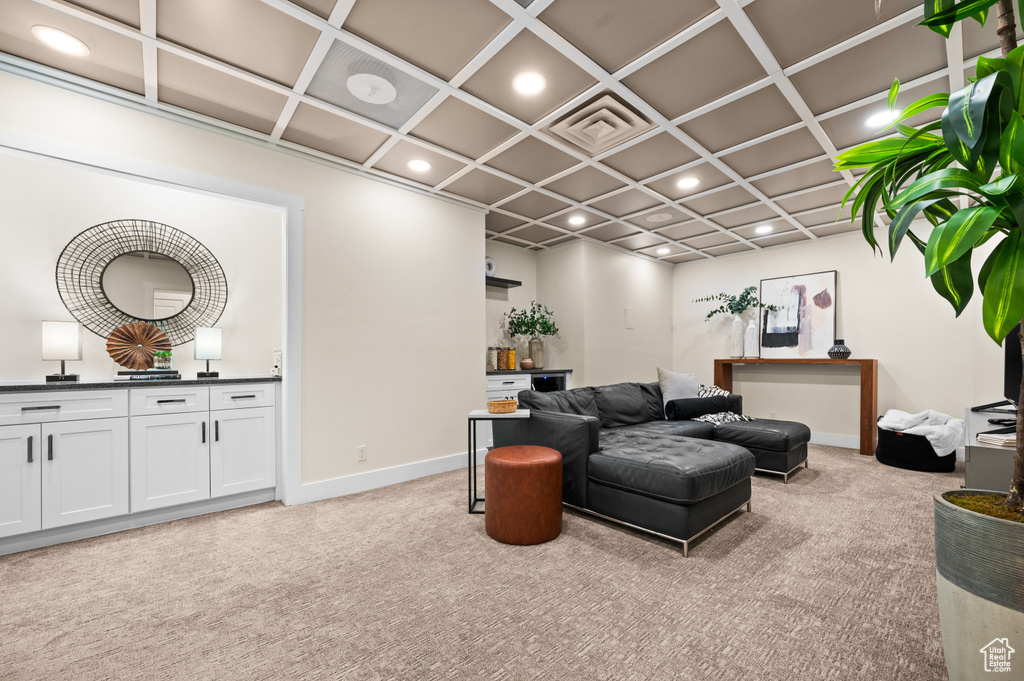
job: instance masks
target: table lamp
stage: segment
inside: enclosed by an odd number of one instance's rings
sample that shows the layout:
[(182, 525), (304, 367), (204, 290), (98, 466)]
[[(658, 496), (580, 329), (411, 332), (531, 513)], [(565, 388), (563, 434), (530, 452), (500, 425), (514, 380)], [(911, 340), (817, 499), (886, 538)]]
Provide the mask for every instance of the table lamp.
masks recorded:
[(194, 348), (194, 358), (200, 360), (206, 360), (206, 371), (197, 373), (197, 378), (214, 378), (219, 377), (219, 372), (210, 372), (209, 360), (221, 360), (222, 348), (222, 328), (197, 327), (195, 331)]
[(65, 374), (65, 360), (81, 361), (82, 357), (82, 337), (81, 324), (77, 322), (57, 321), (42, 321), (42, 360), (47, 361), (54, 361), (59, 360), (61, 364), (59, 373), (46, 376), (46, 382), (74, 382), (79, 380), (78, 374)]

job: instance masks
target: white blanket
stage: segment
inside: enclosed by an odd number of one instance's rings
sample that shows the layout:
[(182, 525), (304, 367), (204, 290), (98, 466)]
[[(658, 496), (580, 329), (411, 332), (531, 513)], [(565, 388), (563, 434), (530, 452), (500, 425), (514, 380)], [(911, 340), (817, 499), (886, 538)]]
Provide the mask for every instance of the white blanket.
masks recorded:
[(878, 423), (879, 427), (888, 430), (902, 432), (926, 437), (938, 456), (945, 456), (951, 453), (964, 442), (964, 421), (932, 410), (928, 410), (918, 414), (911, 414), (898, 410), (889, 410)]

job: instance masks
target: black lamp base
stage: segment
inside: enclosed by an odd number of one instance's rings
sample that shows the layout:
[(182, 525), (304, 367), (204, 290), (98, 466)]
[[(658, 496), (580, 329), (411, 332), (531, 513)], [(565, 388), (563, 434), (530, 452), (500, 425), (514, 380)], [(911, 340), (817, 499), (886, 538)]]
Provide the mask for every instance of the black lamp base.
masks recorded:
[(213, 371), (206, 371), (204, 372), (197, 372), (197, 378), (219, 378), (219, 372)]
[(54, 374), (45, 376), (46, 382), (76, 382), (79, 380), (79, 376), (76, 374)]

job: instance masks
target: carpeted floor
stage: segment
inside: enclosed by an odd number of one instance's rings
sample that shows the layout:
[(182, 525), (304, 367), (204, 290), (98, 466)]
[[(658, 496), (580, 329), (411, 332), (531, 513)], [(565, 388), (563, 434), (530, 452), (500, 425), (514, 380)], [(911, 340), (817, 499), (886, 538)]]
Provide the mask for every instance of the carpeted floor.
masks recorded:
[(542, 679), (743, 680), (945, 679), (935, 595), (932, 492), (958, 488), (963, 476), (915, 473), (886, 467), (851, 450), (811, 445), (811, 468), (797, 473), (786, 486), (778, 477), (754, 476), (753, 514), (739, 514), (694, 545), (688, 559), (672, 544), (567, 512), (561, 537), (533, 548), (502, 545), (486, 537), (483, 516), (465, 514), (465, 471), (447, 473), (357, 495), (289, 508), (270, 503), (0, 558), (0, 680), (282, 679)]

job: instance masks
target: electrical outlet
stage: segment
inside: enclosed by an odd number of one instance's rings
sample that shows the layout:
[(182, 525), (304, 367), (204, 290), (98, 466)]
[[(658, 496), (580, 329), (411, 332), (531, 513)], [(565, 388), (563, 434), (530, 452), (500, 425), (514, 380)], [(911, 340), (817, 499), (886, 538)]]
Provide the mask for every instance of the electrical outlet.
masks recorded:
[(367, 451), (366, 453), (367, 445), (361, 445), (356, 447), (357, 453), (357, 462), (367, 462)]

